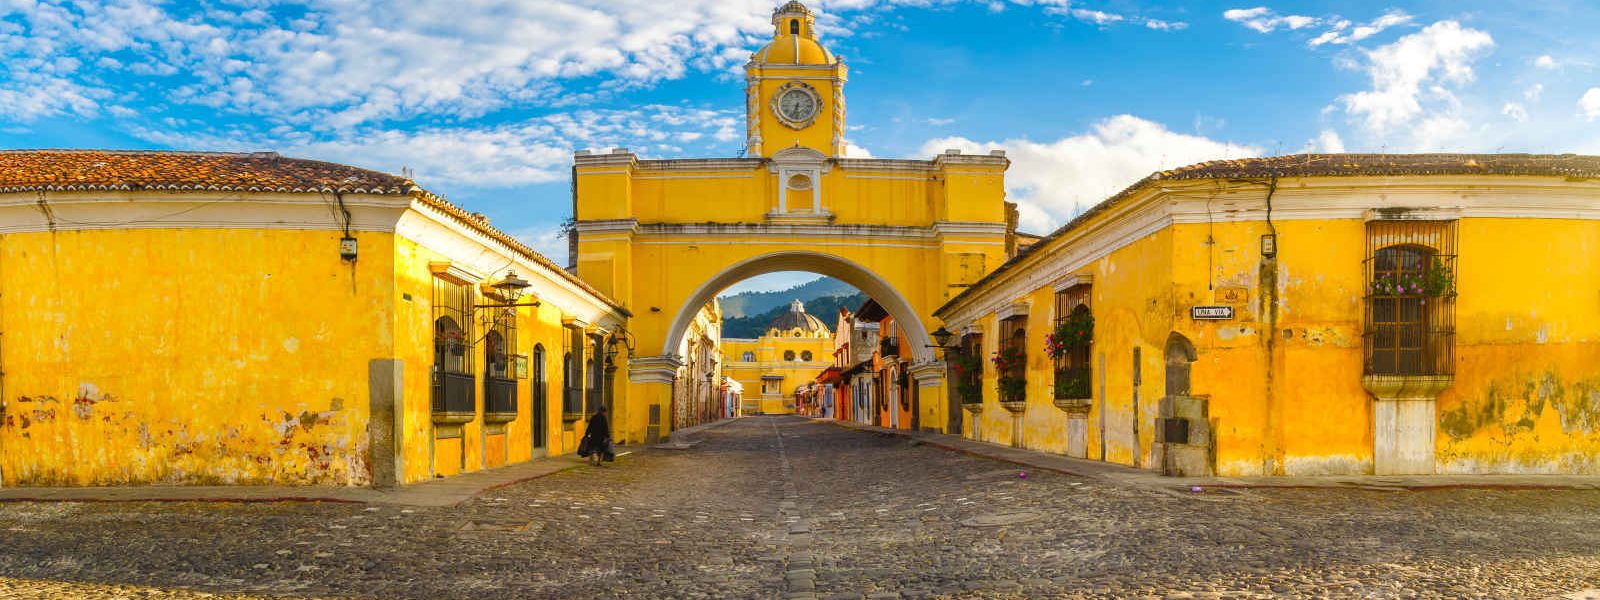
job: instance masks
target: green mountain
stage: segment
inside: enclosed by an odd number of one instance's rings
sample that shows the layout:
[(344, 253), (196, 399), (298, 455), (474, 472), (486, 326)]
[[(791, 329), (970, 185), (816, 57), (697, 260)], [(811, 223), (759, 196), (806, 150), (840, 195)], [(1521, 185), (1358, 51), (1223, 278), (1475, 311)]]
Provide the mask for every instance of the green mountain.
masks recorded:
[[(729, 317), (725, 307), (722, 334), (723, 338), (756, 338), (764, 333), (767, 325), (773, 320), (789, 310), (788, 302), (796, 296), (786, 296), (783, 304), (759, 314), (740, 317)], [(806, 312), (821, 319), (832, 330), (837, 322), (838, 310), (842, 307), (855, 311), (867, 300), (866, 296), (849, 288), (852, 293), (848, 295), (826, 295), (809, 299), (799, 298), (805, 304)]]
[(766, 313), (775, 308), (787, 309), (788, 304), (794, 299), (798, 299), (807, 304), (808, 312), (823, 318), (832, 326), (832, 313), (827, 314), (809, 309), (813, 300), (829, 296), (846, 296), (859, 293), (854, 287), (842, 281), (829, 277), (822, 277), (816, 280), (784, 290), (765, 292), (748, 291), (720, 297), (722, 311), (725, 317), (744, 317)]

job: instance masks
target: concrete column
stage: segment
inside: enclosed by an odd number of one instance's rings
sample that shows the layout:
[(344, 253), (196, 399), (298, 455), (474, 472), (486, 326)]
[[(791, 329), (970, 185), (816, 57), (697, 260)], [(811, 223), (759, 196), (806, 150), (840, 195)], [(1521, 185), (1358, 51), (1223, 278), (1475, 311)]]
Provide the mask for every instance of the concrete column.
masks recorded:
[(399, 485), (403, 468), (403, 453), (401, 449), (404, 429), (403, 382), (403, 361), (396, 359), (374, 359), (369, 362), (369, 415), (367, 427), (369, 460), (373, 487), (387, 488)]

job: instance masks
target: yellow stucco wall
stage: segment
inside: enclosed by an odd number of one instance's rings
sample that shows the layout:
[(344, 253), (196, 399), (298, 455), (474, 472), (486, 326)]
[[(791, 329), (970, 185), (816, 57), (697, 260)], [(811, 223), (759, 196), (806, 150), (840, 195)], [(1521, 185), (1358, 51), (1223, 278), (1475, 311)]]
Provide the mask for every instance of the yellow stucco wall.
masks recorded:
[[(745, 406), (766, 414), (785, 414), (794, 412), (794, 395), (796, 388), (813, 381), (820, 372), (831, 364), (833, 345), (832, 338), (781, 337), (763, 336), (755, 340), (728, 338), (723, 343), (723, 373), (743, 385)], [(764, 394), (763, 376), (782, 376), (778, 394)], [(782, 358), (787, 350), (795, 352), (797, 360), (787, 361)], [(805, 350), (812, 352), (813, 361), (799, 360)], [(755, 353), (755, 361), (743, 361), (745, 352)]]
[[(564, 381), (562, 358), (566, 332), (561, 309), (546, 301), (538, 307), (517, 307), (517, 352), (530, 357), (529, 378), (517, 380), (518, 416), (504, 425), (504, 433), (488, 434), (484, 421), (483, 364), (481, 339), (469, 350), (476, 353), (474, 364), (476, 415), (472, 421), (461, 425), (462, 435), (458, 438), (436, 439), (436, 429), (431, 421), (432, 303), (433, 274), (429, 263), (448, 261), (446, 256), (403, 237), (397, 239), (395, 258), (395, 305), (396, 357), (403, 361), (405, 396), (403, 480), (408, 482), (526, 461), (535, 457), (573, 453), (586, 421), (563, 423), (561, 398)], [(546, 446), (536, 451), (533, 446), (533, 356), (538, 345), (545, 349), (546, 395), (544, 418)], [(474, 338), (481, 338), (485, 332), (481, 318), (474, 326)], [(478, 303), (492, 302), (480, 295)]]
[[(1264, 269), (1259, 238), (1271, 230), (1264, 219), (1168, 224), (1122, 245), (1091, 237), (1076, 244), (1112, 243), (1114, 250), (1076, 270), (1092, 276), (1094, 409), (1087, 417), (1087, 457), (1105, 459), (1150, 468), (1158, 401), (1165, 394), (1164, 351), (1169, 334), (1184, 335), (1198, 351), (1192, 367), (1192, 395), (1207, 397), (1216, 441), (1216, 468), (1222, 476), (1371, 473), (1374, 459), (1373, 398), (1363, 386), (1362, 336), (1366, 224), (1362, 218), (1300, 218), (1275, 221), (1278, 257)], [(1600, 288), (1600, 271), (1588, 259), (1600, 245), (1600, 222), (1582, 219), (1465, 216), (1457, 221), (1455, 380), (1436, 400), (1436, 471), (1447, 473), (1600, 472), (1600, 322), (1594, 291)], [(972, 323), (985, 334), (985, 408), (966, 423), (982, 440), (1009, 444), (1020, 421), (1022, 446), (1065, 453), (1067, 415), (1051, 405), (1052, 365), (1042, 349), (1053, 318), (1053, 279), (1016, 298), (1030, 303), (1028, 323), (1029, 381), (1027, 409), (1018, 419), (996, 403), (995, 376), (990, 359), (998, 348), (996, 313), (988, 312)], [(1231, 321), (1195, 321), (1188, 315), (1191, 306), (1225, 304), (1224, 288), (1245, 288), (1248, 294)], [(1139, 437), (1133, 437), (1133, 348), (1140, 348)], [(1018, 266), (1023, 273), (1054, 272), (1060, 264), (1043, 259)], [(1291, 206), (1314, 206), (1326, 199), (1290, 196)], [(1126, 217), (1107, 211), (1101, 225)], [(979, 296), (977, 303), (1001, 300)]]
[(337, 232), (217, 229), (139, 229), (8, 234), (0, 238), (0, 330), (3, 334), (4, 417), (0, 432), (0, 464), (6, 484), (51, 485), (201, 483), (362, 484), (369, 479), (366, 450), (368, 360), (392, 354), (389, 324), (393, 314), (391, 234), (358, 233), (362, 259), (353, 264), (339, 260)]

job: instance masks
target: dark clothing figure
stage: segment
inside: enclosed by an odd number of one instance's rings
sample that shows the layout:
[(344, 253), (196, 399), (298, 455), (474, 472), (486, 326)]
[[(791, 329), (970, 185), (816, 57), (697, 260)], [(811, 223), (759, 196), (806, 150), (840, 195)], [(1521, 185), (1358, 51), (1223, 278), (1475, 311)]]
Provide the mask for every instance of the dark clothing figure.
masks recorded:
[(578, 450), (579, 456), (589, 458), (591, 463), (597, 465), (603, 460), (609, 462), (615, 460), (614, 450), (606, 408), (602, 404), (589, 419), (584, 436), (580, 442)]

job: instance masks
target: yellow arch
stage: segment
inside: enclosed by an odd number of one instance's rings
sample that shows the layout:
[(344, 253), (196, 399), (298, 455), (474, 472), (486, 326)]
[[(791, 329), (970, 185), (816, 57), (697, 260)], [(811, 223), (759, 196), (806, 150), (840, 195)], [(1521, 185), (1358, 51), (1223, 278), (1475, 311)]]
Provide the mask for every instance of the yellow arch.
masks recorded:
[(921, 317), (908, 300), (886, 280), (861, 264), (834, 254), (812, 251), (778, 251), (746, 259), (728, 267), (704, 283), (684, 301), (668, 330), (661, 352), (661, 356), (674, 355), (697, 311), (723, 290), (740, 281), (764, 274), (785, 271), (806, 271), (837, 278), (855, 287), (882, 305), (906, 333), (912, 343), (915, 362), (920, 363), (936, 360), (931, 348), (932, 341)]

